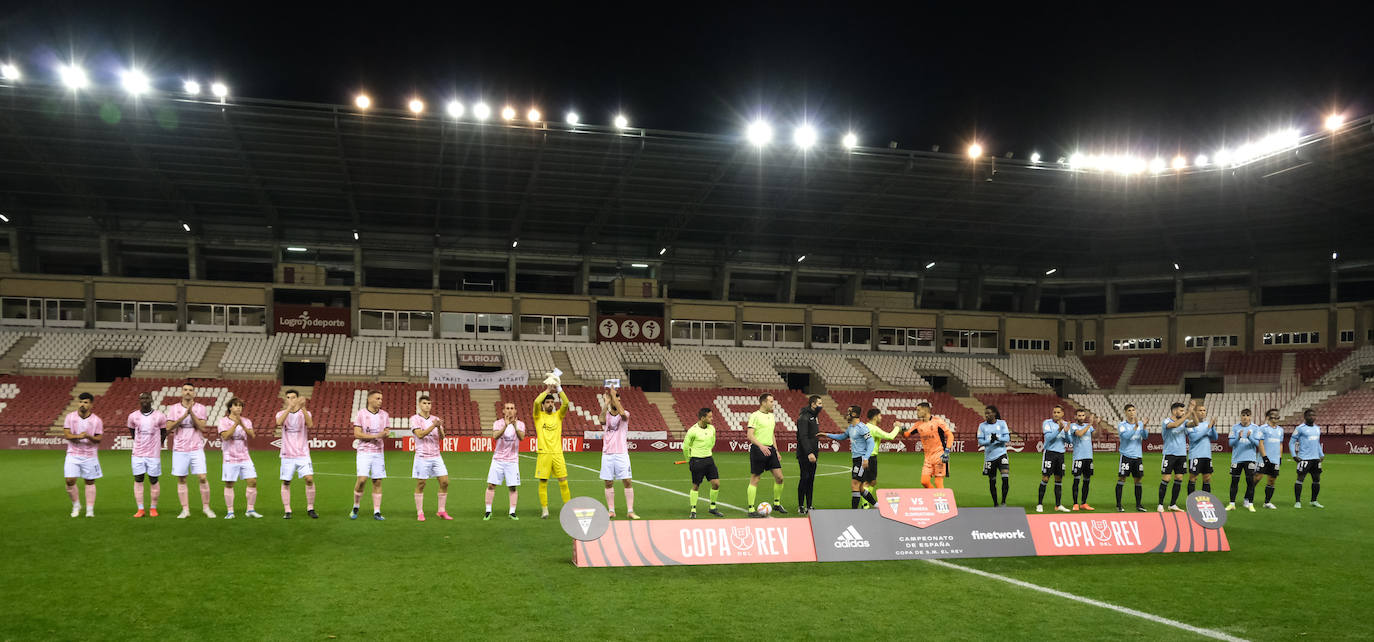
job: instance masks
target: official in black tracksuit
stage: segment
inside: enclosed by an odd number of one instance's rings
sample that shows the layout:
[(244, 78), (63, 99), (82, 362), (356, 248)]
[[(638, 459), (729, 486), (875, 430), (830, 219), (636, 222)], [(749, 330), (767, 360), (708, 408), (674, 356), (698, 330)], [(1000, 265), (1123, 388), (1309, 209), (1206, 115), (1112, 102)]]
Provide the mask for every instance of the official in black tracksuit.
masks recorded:
[(808, 400), (808, 406), (801, 409), (798, 414), (797, 427), (797, 446), (796, 453), (800, 470), (800, 481), (797, 488), (799, 512), (803, 514), (811, 510), (813, 501), (814, 482), (818, 465), (819, 417), (823, 411), (821, 397), (817, 395), (811, 395)]

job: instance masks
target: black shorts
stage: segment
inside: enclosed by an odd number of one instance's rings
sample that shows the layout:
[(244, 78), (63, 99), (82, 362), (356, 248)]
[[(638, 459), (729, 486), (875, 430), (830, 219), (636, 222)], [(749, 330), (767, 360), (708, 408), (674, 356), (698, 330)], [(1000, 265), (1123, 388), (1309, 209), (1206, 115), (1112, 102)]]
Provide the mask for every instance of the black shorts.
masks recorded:
[(700, 485), (703, 480), (718, 480), (719, 476), (717, 468), (713, 457), (694, 457), (689, 460), (689, 468), (691, 473), (693, 485)]
[(876, 480), (876, 474), (875, 461), (871, 457), (866, 468), (863, 464), (862, 458), (852, 457), (851, 479), (856, 481), (867, 482), (871, 482)]
[(1314, 460), (1296, 460), (1296, 469), (1298, 474), (1320, 473), (1322, 470), (1322, 464), (1321, 460), (1312, 459)]
[(1181, 475), (1186, 472), (1188, 460), (1186, 456), (1180, 455), (1169, 455), (1165, 454), (1163, 458), (1161, 469), (1161, 473), (1165, 475), (1172, 474), (1177, 474)]
[(1005, 453), (996, 459), (985, 460), (982, 474), (986, 476), (996, 474), (997, 471), (1009, 471), (1010, 467), (1009, 462), (1009, 458)]
[(1143, 463), (1142, 458), (1119, 456), (1118, 476), (1123, 478), (1129, 476), (1137, 480), (1143, 478)]
[(869, 456), (868, 469), (869, 473), (865, 481), (872, 482), (876, 481), (878, 476), (878, 457), (877, 452)]
[(1189, 473), (1194, 475), (1201, 474), (1213, 474), (1212, 458), (1208, 457), (1206, 458), (1195, 458), (1190, 460), (1189, 467)]
[(1092, 459), (1074, 459), (1072, 462), (1071, 474), (1076, 477), (1081, 477), (1088, 478), (1092, 477), (1094, 471)]
[(1257, 463), (1253, 461), (1245, 462), (1232, 462), (1230, 469), (1230, 476), (1252, 476), (1257, 471)]
[(1064, 453), (1051, 451), (1047, 451), (1042, 454), (1042, 476), (1057, 476), (1062, 477), (1065, 471), (1064, 460)]
[(765, 457), (760, 449), (756, 446), (751, 444), (750, 449), (750, 465), (751, 475), (760, 475), (764, 472), (769, 470), (780, 469), (781, 465), (776, 446), (770, 446), (771, 454)]
[(1276, 478), (1280, 476), (1280, 467), (1277, 463), (1267, 460), (1265, 460), (1263, 464), (1259, 467), (1259, 474)]

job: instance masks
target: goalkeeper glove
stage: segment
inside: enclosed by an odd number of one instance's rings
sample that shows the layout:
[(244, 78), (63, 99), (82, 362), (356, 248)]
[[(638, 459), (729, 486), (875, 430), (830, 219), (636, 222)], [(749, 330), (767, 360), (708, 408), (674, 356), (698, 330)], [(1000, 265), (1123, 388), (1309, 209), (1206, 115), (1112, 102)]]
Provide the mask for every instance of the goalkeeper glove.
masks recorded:
[(949, 452), (946, 452), (942, 453), (941, 458), (942, 463), (948, 463), (949, 459)]

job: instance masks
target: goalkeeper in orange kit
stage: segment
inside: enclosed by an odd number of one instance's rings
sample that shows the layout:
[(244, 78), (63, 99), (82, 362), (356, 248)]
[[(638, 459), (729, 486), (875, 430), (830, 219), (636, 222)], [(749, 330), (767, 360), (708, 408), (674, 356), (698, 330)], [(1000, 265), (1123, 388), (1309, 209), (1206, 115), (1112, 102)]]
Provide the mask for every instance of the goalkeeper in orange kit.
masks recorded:
[(918, 435), (924, 454), (921, 481), (923, 488), (944, 488), (944, 479), (947, 475), (947, 469), (949, 457), (948, 451), (953, 447), (954, 434), (943, 418), (933, 416), (929, 402), (921, 401), (917, 407), (918, 420), (903, 432), (903, 436)]

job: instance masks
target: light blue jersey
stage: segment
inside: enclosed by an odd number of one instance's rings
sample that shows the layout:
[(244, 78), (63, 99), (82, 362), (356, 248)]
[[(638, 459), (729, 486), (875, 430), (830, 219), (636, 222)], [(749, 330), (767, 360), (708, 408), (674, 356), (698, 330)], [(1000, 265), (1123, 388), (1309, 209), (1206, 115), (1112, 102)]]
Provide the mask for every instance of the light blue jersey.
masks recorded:
[(1268, 462), (1272, 463), (1277, 466), (1281, 463), (1281, 457), (1283, 441), (1283, 430), (1280, 426), (1276, 426), (1265, 424), (1261, 429), (1261, 434), (1264, 450), (1264, 459)]
[(1000, 419), (991, 424), (985, 422), (980, 424), (978, 430), (978, 443), (984, 448), (985, 462), (998, 459), (1005, 455), (1010, 436), (1009, 429), (1005, 421)]
[(1186, 456), (1187, 452), (1186, 422), (1177, 428), (1169, 428), (1168, 424), (1174, 420), (1168, 419), (1162, 420), (1163, 452), (1164, 456)]
[(1303, 424), (1295, 427), (1289, 442), (1289, 448), (1295, 458), (1301, 460), (1316, 460), (1324, 458), (1320, 438), (1321, 431), (1320, 426), (1316, 425)]
[(1236, 463), (1258, 462), (1258, 446), (1262, 439), (1262, 429), (1254, 424), (1245, 425), (1238, 423), (1231, 427), (1229, 443), (1232, 449), (1231, 462)]
[(1208, 420), (1204, 420), (1198, 424), (1185, 430), (1189, 446), (1189, 459), (1212, 459), (1212, 442), (1218, 438), (1218, 433)]
[[(1084, 460), (1093, 459), (1092, 435), (1096, 429), (1090, 425), (1084, 424), (1070, 423), (1070, 439), (1072, 440), (1073, 460)], [(1081, 436), (1076, 433), (1086, 427), (1087, 431)]]
[(851, 441), (851, 457), (867, 459), (873, 451), (873, 442), (868, 425), (862, 422), (847, 425), (845, 433), (825, 434), (832, 439), (841, 440), (847, 439)]
[(1122, 421), (1118, 426), (1119, 438), (1119, 452), (1122, 457), (1140, 459), (1143, 452), (1143, 442), (1148, 432), (1143, 422), (1131, 423)]
[(1067, 429), (1062, 429), (1056, 421), (1052, 419), (1047, 419), (1042, 424), (1042, 430), (1044, 438), (1044, 452), (1053, 452), (1064, 453), (1067, 447), (1069, 440), (1069, 434)]

